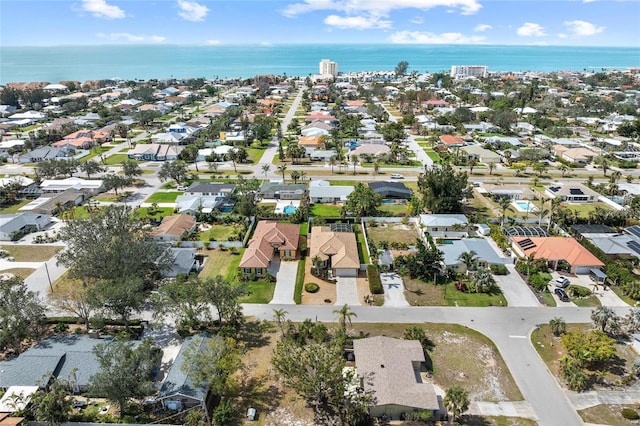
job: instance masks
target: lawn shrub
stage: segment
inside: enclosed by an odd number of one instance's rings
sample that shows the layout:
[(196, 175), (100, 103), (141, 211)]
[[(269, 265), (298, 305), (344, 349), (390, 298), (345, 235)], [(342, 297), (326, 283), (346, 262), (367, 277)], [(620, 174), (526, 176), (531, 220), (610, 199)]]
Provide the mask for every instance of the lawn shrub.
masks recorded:
[(547, 273), (539, 272), (530, 275), (528, 279), (528, 284), (532, 286), (535, 290), (540, 292), (547, 288), (548, 283), (552, 278), (551, 274)]
[(592, 294), (591, 290), (585, 287), (576, 285), (571, 285), (567, 288), (567, 292), (573, 297), (586, 297), (591, 295)]
[(636, 420), (640, 419), (640, 414), (636, 411), (630, 408), (624, 408), (621, 413), (623, 417), (624, 418), (628, 420)]
[(306, 292), (311, 293), (315, 293), (319, 291), (319, 285), (315, 283), (311, 282), (307, 282), (304, 287)]
[(505, 265), (490, 265), (490, 269), (493, 275), (508, 275), (508, 270)]
[(372, 294), (383, 294), (384, 292), (380, 277), (380, 273), (377, 265), (367, 265), (367, 273), (369, 285), (370, 290)]

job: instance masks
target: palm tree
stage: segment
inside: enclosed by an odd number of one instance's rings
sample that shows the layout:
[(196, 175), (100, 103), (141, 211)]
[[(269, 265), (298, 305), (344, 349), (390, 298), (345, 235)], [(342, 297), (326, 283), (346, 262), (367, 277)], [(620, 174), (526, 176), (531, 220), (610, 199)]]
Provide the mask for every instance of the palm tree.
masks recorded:
[(300, 179), (300, 172), (296, 170), (295, 170), (290, 173), (291, 178), (294, 182), (294, 184), (296, 184), (298, 179)]
[(304, 170), (303, 170), (299, 172), (300, 178), (301, 181), (305, 181), (304, 180), (307, 175)]
[(563, 164), (559, 166), (559, 171), (560, 169), (563, 178), (564, 178), (566, 173), (569, 169), (565, 164)]
[(492, 161), (488, 163), (489, 174), (492, 175), (493, 171), (496, 167), (496, 166), (495, 162)]
[(620, 327), (620, 319), (615, 313), (612, 308), (605, 306), (601, 306), (592, 311), (591, 318), (595, 326), (600, 327), (603, 332), (607, 332), (607, 327), (609, 330), (609, 332), (616, 332)]
[(343, 307), (337, 310), (333, 310), (333, 313), (338, 314), (338, 319), (342, 333), (346, 335), (346, 326), (347, 320), (351, 326), (352, 321), (352, 317), (357, 317), (356, 313), (352, 311), (346, 303)]
[(610, 177), (610, 182), (613, 183), (617, 183), (618, 180), (622, 177), (622, 173), (621, 172), (616, 170), (616, 171), (613, 172)]
[(637, 333), (640, 329), (640, 308), (631, 308), (629, 312), (624, 321), (626, 328), (629, 333)]
[(472, 276), (472, 284), (475, 289), (476, 293), (487, 293), (493, 288), (496, 283), (492, 275), (490, 270), (487, 268), (479, 268), (477, 272)]
[(549, 325), (554, 336), (559, 336), (560, 334), (564, 334), (566, 331), (566, 323), (563, 318), (559, 317), (554, 317), (549, 321)]
[(378, 175), (380, 167), (380, 163), (378, 161), (374, 161), (376, 162), (373, 162), (373, 167), (374, 175)]
[(356, 167), (359, 161), (359, 159), (358, 155), (354, 154), (355, 155), (351, 155), (351, 161), (353, 165), (353, 175), (356, 175)]
[(507, 160), (507, 164), (510, 166), (511, 164), (512, 152), (509, 150), (505, 150), (503, 154), (504, 158)]
[(335, 157), (333, 156), (329, 158), (329, 163), (331, 167), (331, 172), (333, 175), (334, 171), (334, 167), (337, 163), (337, 161)]
[(477, 257), (477, 253), (475, 251), (471, 250), (471, 251), (464, 252), (459, 255), (458, 260), (459, 260), (465, 265), (466, 269), (466, 274), (468, 275), (470, 270), (473, 268), (476, 263), (478, 259)]
[(447, 410), (453, 414), (453, 421), (455, 421), (457, 417), (468, 409), (469, 403), (469, 397), (468, 393), (465, 389), (460, 386), (455, 385), (451, 387), (446, 390), (446, 394), (443, 402)]
[(283, 336), (285, 335), (284, 326), (284, 322), (286, 318), (286, 314), (289, 313), (283, 309), (275, 309), (273, 310), (274, 314), (274, 318), (280, 329)]
[(283, 181), (284, 184), (286, 182), (285, 177), (285, 172), (287, 169), (287, 168), (286, 164), (283, 164), (277, 167), (277, 168), (280, 173), (282, 173)]
[(479, 162), (477, 158), (473, 157), (474, 158), (469, 159), (467, 163), (468, 166), (470, 171), (470, 174), (473, 174), (473, 170), (475, 166), (477, 166)]
[(268, 173), (270, 169), (270, 165), (265, 163), (261, 167), (263, 173), (265, 177), (265, 180), (267, 177), (267, 173)]
[(511, 200), (507, 198), (502, 198), (499, 200), (499, 204), (502, 212), (501, 229), (502, 228), (504, 227), (504, 223), (506, 216), (506, 211), (509, 207), (511, 203)]

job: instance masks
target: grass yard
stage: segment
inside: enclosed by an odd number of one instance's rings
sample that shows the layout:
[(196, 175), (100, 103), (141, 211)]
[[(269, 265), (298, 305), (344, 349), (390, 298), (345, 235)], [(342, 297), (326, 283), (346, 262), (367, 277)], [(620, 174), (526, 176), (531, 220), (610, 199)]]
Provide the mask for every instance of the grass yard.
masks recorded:
[[(125, 161), (130, 159), (129, 158), (127, 154), (115, 154), (110, 156), (105, 159), (104, 165), (112, 166), (113, 165), (119, 165)], [(131, 160), (134, 161), (136, 160)]]
[(580, 307), (597, 307), (601, 306), (601, 303), (597, 296), (593, 295), (589, 295), (591, 296), (581, 298), (575, 297), (574, 297), (570, 300), (576, 305)]
[(425, 149), (425, 152), (429, 157), (431, 159), (436, 163), (438, 163), (442, 160), (441, 159), (438, 153), (431, 149)]
[(113, 147), (107, 146), (101, 146), (99, 147), (95, 147), (91, 148), (90, 153), (86, 156), (82, 157), (79, 161), (81, 162), (85, 162), (101, 155), (110, 150)]
[(230, 237), (238, 236), (238, 234), (242, 228), (239, 224), (229, 224), (227, 225), (213, 225), (208, 229), (200, 232), (200, 241), (207, 243), (211, 241), (229, 241)]
[(626, 303), (630, 305), (631, 306), (635, 306), (637, 303), (637, 301), (631, 298), (624, 294), (622, 288), (616, 285), (614, 285), (607, 287), (611, 290)]
[(16, 262), (42, 262), (50, 259), (60, 251), (62, 250), (63, 246), (43, 245), (36, 244), (38, 245), (4, 245), (0, 246), (0, 249), (7, 251), (10, 256), (14, 257)]
[[(404, 224), (400, 223), (379, 223), (374, 227), (367, 225), (367, 236), (376, 243), (383, 241), (401, 243), (409, 245), (415, 245), (416, 241), (419, 237), (418, 231), (415, 227), (413, 223)], [(403, 204), (401, 207), (407, 208)]]
[(424, 282), (417, 279), (412, 279), (407, 276), (403, 277), (405, 289), (405, 299), (413, 306), (457, 306), (476, 307), (499, 306), (507, 306), (507, 302), (502, 293), (473, 293), (461, 292), (456, 289), (453, 283), (439, 284), (435, 285), (431, 282)]
[(245, 283), (246, 289), (247, 287), (248, 294), (240, 298), (240, 303), (251, 303), (268, 304), (272, 300), (275, 287), (275, 283), (270, 283), (262, 281), (251, 282)]
[(596, 203), (573, 204), (563, 203), (562, 208), (566, 208), (571, 210), (577, 215), (581, 217), (586, 218), (590, 212), (595, 211), (596, 207), (599, 207), (605, 210), (612, 210), (609, 206), (604, 203), (600, 202), (594, 202)]
[(137, 214), (139, 218), (146, 219), (161, 220), (163, 217), (168, 216), (173, 214), (175, 208), (169, 207), (160, 207), (156, 208), (148, 207), (140, 208), (135, 210), (135, 214)]
[(24, 280), (34, 272), (35, 272), (35, 269), (29, 268), (10, 268), (12, 269), (7, 269), (0, 271), (0, 273), (4, 274), (5, 273), (9, 273), (14, 275)]
[(163, 191), (161, 192), (157, 192), (153, 193), (150, 197), (145, 200), (145, 202), (150, 203), (171, 203), (175, 202), (177, 197), (184, 194), (184, 192), (179, 192), (173, 191), (167, 192)]
[(452, 283), (448, 283), (444, 285), (444, 297), (448, 306), (462, 306), (477, 307), (500, 306), (507, 306), (507, 302), (502, 293), (478, 293), (462, 292), (458, 291)]
[(259, 164), (260, 160), (266, 149), (266, 147), (264, 148), (259, 148), (251, 147), (247, 149), (248, 155), (248, 161), (249, 161), (254, 164)]
[(340, 217), (341, 206), (336, 205), (322, 204), (312, 204), (310, 212), (311, 216), (324, 217)]
[(405, 204), (383, 204), (377, 209), (381, 212), (384, 212), (392, 215), (393, 216), (397, 216), (399, 215), (408, 213), (408, 206)]
[[(201, 250), (199, 253), (205, 256), (205, 261), (199, 275), (200, 278), (212, 278), (219, 275), (226, 278), (233, 276), (234, 280), (237, 275), (237, 267), (240, 261), (244, 248), (238, 251), (239, 254), (233, 254), (228, 250), (213, 249), (211, 250)], [(235, 264), (236, 271), (231, 271)]]
[(7, 206), (1, 209), (0, 210), (0, 214), (13, 214), (18, 213), (19, 209), (24, 206), (31, 202), (33, 200), (27, 199), (23, 199), (25, 200), (17, 200), (16, 203)]
[(621, 416), (622, 409), (627, 408), (638, 410), (638, 405), (607, 405), (601, 404), (582, 410), (577, 411), (584, 422), (592, 424), (627, 426), (637, 425), (638, 422), (625, 419)]
[(369, 264), (370, 262), (367, 247), (367, 243), (364, 236), (363, 232), (361, 230), (359, 225), (354, 225), (353, 228), (356, 237), (360, 262), (364, 264)]

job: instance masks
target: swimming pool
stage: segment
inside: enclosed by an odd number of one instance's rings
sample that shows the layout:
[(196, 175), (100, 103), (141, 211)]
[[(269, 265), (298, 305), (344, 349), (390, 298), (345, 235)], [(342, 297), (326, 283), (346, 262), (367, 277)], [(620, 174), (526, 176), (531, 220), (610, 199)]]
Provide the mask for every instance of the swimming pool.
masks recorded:
[(385, 205), (396, 204), (396, 200), (390, 199), (382, 199), (381, 204)]
[(283, 213), (286, 214), (292, 214), (296, 212), (297, 208), (297, 207), (292, 205), (288, 205), (283, 208)]
[(534, 204), (529, 201), (515, 200), (512, 204), (516, 209), (517, 211), (522, 212), (530, 212), (528, 213), (536, 212), (539, 210), (538, 209)]

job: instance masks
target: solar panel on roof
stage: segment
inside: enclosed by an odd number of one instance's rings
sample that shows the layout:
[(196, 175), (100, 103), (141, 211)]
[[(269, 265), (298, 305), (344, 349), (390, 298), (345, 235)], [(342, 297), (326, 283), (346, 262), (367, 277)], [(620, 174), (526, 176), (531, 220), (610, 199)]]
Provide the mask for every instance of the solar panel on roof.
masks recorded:
[(569, 190), (571, 195), (584, 195), (583, 191), (581, 189), (577, 188), (570, 188)]
[(627, 243), (628, 247), (632, 249), (635, 252), (640, 255), (640, 244), (634, 241), (631, 241)]
[(635, 225), (625, 229), (627, 232), (639, 238), (640, 238), (640, 226)]

